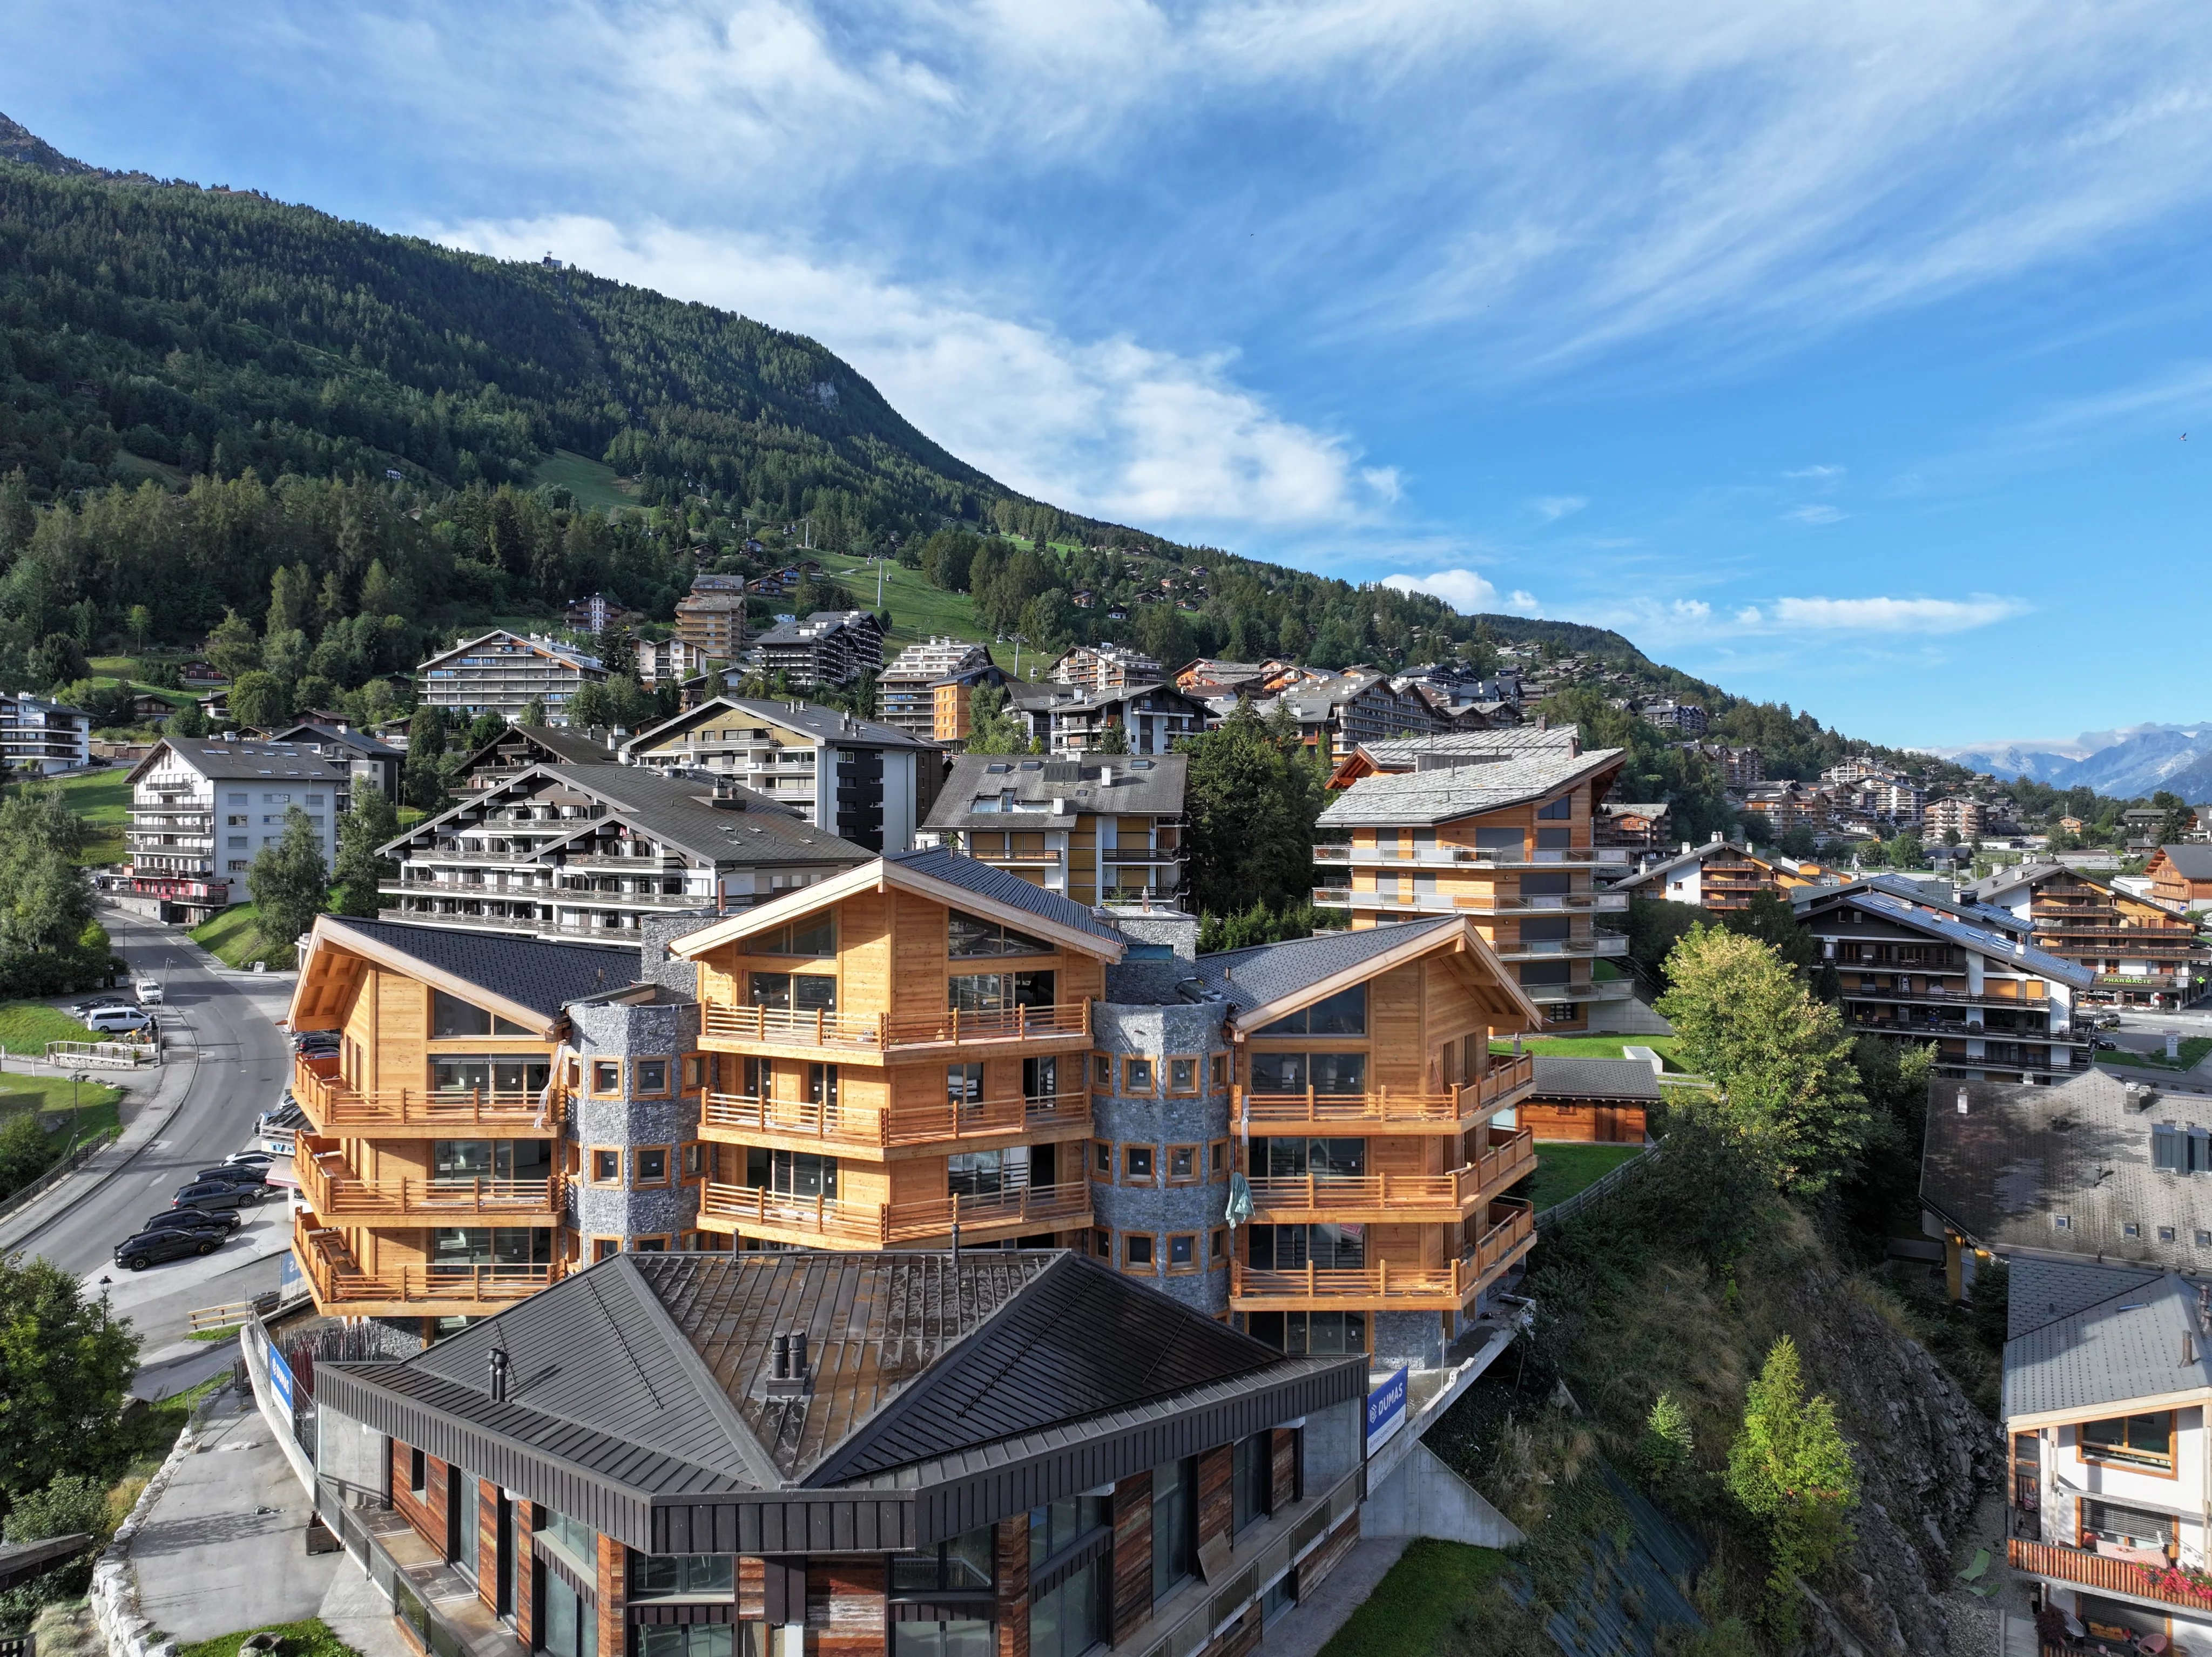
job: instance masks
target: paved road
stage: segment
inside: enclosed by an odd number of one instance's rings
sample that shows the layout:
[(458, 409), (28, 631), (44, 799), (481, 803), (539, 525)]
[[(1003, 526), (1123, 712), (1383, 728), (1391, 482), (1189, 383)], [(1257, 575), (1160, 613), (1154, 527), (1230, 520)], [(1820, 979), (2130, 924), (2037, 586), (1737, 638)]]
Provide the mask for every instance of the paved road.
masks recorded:
[[(255, 1117), (275, 1103), (289, 1075), (290, 1045), (275, 1025), (289, 999), (290, 980), (231, 974), (215, 968), (174, 929), (109, 908), (100, 917), (136, 975), (150, 972), (166, 981), (162, 1025), (171, 1065), (198, 1064), (184, 1102), (167, 1127), (114, 1173), (20, 1245), (99, 1288), (106, 1278), (116, 1308), (130, 1315), (143, 1338), (149, 1379), (167, 1383), (181, 1357), (185, 1386), (228, 1363), (228, 1347), (178, 1349), (191, 1309), (246, 1298), (275, 1286), (289, 1232), (282, 1200), (270, 1202), (214, 1256), (179, 1259), (131, 1274), (112, 1266), (112, 1247), (159, 1211), (196, 1169), (216, 1162), (251, 1142)], [(143, 1083), (142, 1099), (153, 1092), (150, 1076)], [(179, 1387), (162, 1383), (147, 1390), (166, 1393)]]

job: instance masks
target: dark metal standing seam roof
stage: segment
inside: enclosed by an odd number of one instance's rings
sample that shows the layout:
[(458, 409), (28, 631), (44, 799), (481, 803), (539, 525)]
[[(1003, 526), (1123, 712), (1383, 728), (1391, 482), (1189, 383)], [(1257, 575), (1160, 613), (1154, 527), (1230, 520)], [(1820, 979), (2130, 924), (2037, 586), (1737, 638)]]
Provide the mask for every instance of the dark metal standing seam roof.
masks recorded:
[(507, 1000), (552, 1017), (569, 1002), (638, 982), (641, 968), (640, 953), (635, 946), (554, 944), (480, 929), (448, 928), (351, 918), (324, 917), (319, 923), (339, 943), (348, 932), (405, 955)]
[(2086, 968), (1993, 931), (1925, 909), (1886, 892), (1864, 890), (1854, 893), (1850, 901), (1868, 913), (1932, 936), (1954, 942), (1990, 957), (2006, 961), (2040, 976), (2077, 988), (2087, 988), (2094, 983), (2095, 974)]
[(1391, 924), (1358, 931), (1317, 933), (1312, 937), (1199, 956), (1192, 967), (1204, 991), (1217, 994), (1240, 1010), (1270, 1005), (1441, 927), (1455, 927), (1462, 923), (1455, 917), (1442, 916), (1431, 920)]
[(1010, 873), (944, 848), (929, 848), (888, 855), (884, 860), (927, 877), (945, 883), (1118, 944), (1128, 941), (1117, 927), (1087, 907)]
[(608, 802), (624, 818), (647, 834), (706, 862), (811, 862), (855, 865), (871, 860), (876, 853), (811, 824), (767, 796), (738, 788), (734, 794), (744, 810), (712, 804), (708, 783), (628, 766), (576, 768), (548, 766), (541, 768), (577, 788)]
[(1654, 1103), (1662, 1098), (1661, 1085), (1650, 1064), (1639, 1059), (1538, 1055), (1534, 1057), (1533, 1096), (1540, 1098), (1620, 1099)]
[[(1109, 815), (1179, 816), (1184, 811), (1188, 756), (1173, 755), (1051, 762), (976, 754), (958, 756), (923, 826), (932, 829), (967, 828), (1022, 831), (1066, 824), (1060, 818), (973, 810), (975, 798), (1012, 791), (1018, 801), (1066, 799), (1074, 811)], [(1102, 786), (1103, 772), (1110, 767), (1115, 778), (1111, 789)]]
[[(961, 1256), (915, 1253), (620, 1254), (419, 1354), (398, 1363), (319, 1365), (318, 1390), (326, 1406), (654, 1552), (873, 1550), (910, 1546), (1362, 1394), (1364, 1358), (1290, 1358), (1070, 1251), (982, 1251)], [(773, 1336), (806, 1332), (816, 1362), (811, 1391), (793, 1399), (762, 1395)], [(489, 1397), (489, 1357), (495, 1346), (508, 1353), (509, 1398)]]

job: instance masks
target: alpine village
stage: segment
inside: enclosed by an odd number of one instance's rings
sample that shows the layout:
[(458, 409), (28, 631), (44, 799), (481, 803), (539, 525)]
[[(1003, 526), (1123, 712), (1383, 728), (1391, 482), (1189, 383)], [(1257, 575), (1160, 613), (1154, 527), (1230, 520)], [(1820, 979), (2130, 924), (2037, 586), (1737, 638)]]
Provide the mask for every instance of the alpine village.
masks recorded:
[(1324, 577), (1056, 509), (954, 459), (813, 341), (569, 267), (470, 256), (270, 198), (87, 167), (0, 120), (0, 1655), (343, 1657), (1304, 1657), (2212, 1654), (2212, 1024), (2191, 1017), (2212, 972), (2212, 808), (2016, 779), (1861, 739), (1659, 665), (1618, 633)]

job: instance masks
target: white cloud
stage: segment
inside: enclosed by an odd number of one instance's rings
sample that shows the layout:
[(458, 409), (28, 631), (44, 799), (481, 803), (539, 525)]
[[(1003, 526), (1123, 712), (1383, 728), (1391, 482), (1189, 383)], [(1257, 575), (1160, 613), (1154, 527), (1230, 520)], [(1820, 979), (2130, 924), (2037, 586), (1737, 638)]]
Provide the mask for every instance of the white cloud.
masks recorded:
[(1536, 498), (1531, 504), (1542, 522), (1548, 524), (1581, 511), (1589, 504), (1586, 497), (1573, 495), (1554, 495)]
[(1847, 468), (1838, 464), (1814, 464), (1802, 468), (1784, 471), (1783, 476), (1787, 479), (1828, 483), (1844, 476)]
[(1770, 614), (1771, 623), (1779, 630), (1904, 634), (1948, 634), (1983, 627), (2024, 613), (2027, 606), (2015, 599), (1979, 593), (1964, 600), (1876, 597), (1843, 598), (1783, 598), (1773, 600)]
[(477, 222), (431, 231), (437, 240), (501, 257), (533, 258), (548, 248), (588, 270), (754, 316), (814, 337), (853, 364), (912, 422), (949, 451), (1015, 489), (1064, 507), (1151, 528), (1288, 530), (1357, 525), (1396, 499), (1401, 487), (1394, 468), (1359, 466), (1357, 451), (1344, 440), (1283, 418), (1231, 379), (1226, 356), (1189, 359), (1121, 338), (1076, 341), (1047, 326), (996, 317), (972, 301), (884, 280), (852, 265), (822, 264), (757, 240), (705, 235), (657, 224), (628, 231), (602, 218), (572, 216), (518, 222)]
[(1793, 509), (1784, 514), (1785, 518), (1809, 525), (1824, 525), (1839, 521), (1847, 515), (1834, 507), (1824, 504), (1808, 504)]
[(1380, 584), (1404, 592), (1424, 592), (1442, 599), (1462, 615), (1504, 612), (1534, 616), (1541, 613), (1540, 601), (1527, 591), (1516, 589), (1502, 599), (1495, 585), (1472, 568), (1449, 568), (1419, 575), (1401, 573), (1385, 577)]

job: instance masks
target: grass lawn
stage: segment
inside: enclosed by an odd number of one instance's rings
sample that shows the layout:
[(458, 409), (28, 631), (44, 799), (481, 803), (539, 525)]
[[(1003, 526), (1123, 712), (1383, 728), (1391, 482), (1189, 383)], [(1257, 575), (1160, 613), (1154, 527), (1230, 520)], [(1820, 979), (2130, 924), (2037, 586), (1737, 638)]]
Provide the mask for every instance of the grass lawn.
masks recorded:
[(1323, 1648), (1320, 1657), (1431, 1657), (1457, 1617), (1510, 1563), (1503, 1552), (1423, 1538), (1413, 1541), (1368, 1598)]
[(191, 938), (229, 967), (243, 969), (262, 956), (264, 947), (258, 926), (258, 909), (252, 902), (230, 907), (210, 920), (190, 931)]
[[(931, 585), (920, 572), (890, 562), (884, 567), (884, 604), (894, 617), (889, 640), (897, 646), (942, 634), (989, 644), (993, 632), (978, 621), (969, 595), (946, 592)], [(840, 578), (860, 607), (873, 609), (876, 597), (876, 568), (848, 556), (816, 552), (824, 574)], [(1014, 671), (1012, 646), (994, 646), (994, 658), (1010, 671)], [(1031, 676), (1030, 652), (1022, 652), (1021, 674)]]
[(534, 474), (538, 483), (569, 489), (580, 507), (611, 509), (639, 505), (634, 488), (617, 483), (617, 474), (609, 466), (571, 450), (561, 449), (538, 464)]
[(1541, 1142), (1536, 1147), (1538, 1162), (1529, 1199), (1538, 1213), (1579, 1192), (1641, 1151), (1641, 1145), (1621, 1144)]
[[(1611, 1058), (1623, 1058), (1627, 1046), (1648, 1047), (1659, 1054), (1668, 1071), (1680, 1071), (1683, 1068), (1675, 1057), (1680, 1041), (1678, 1036), (1655, 1036), (1628, 1035), (1596, 1035), (1545, 1037), (1522, 1040), (1522, 1050), (1544, 1056)], [(1510, 1053), (1510, 1041), (1492, 1042), (1492, 1053)]]
[(344, 1643), (319, 1618), (300, 1622), (265, 1626), (259, 1630), (249, 1629), (180, 1648), (179, 1657), (235, 1657), (244, 1640), (257, 1632), (269, 1632), (280, 1637), (283, 1657), (358, 1657), (358, 1654)]
[(39, 1001), (21, 1000), (0, 1003), (0, 1047), (10, 1053), (44, 1055), (48, 1041), (87, 1041), (96, 1039), (92, 1032), (64, 1011)]
[[(125, 857), (124, 834), (127, 824), (131, 798), (128, 766), (111, 766), (106, 768), (32, 785), (59, 788), (71, 809), (87, 822), (91, 835), (77, 862), (82, 866), (115, 863)], [(27, 786), (11, 783), (10, 789)]]
[(2167, 1060), (2162, 1051), (2147, 1053), (2122, 1049), (2096, 1054), (2096, 1062), (2175, 1071), (2193, 1070), (2212, 1049), (2212, 1037), (2189, 1037), (2179, 1042), (2178, 1059)]
[(118, 1120), (117, 1107), (121, 1090), (91, 1079), (74, 1086), (67, 1075), (26, 1075), (0, 1072), (0, 1121), (27, 1108), (43, 1113), (75, 1109), (78, 1117), (74, 1126), (81, 1135), (113, 1125)]

